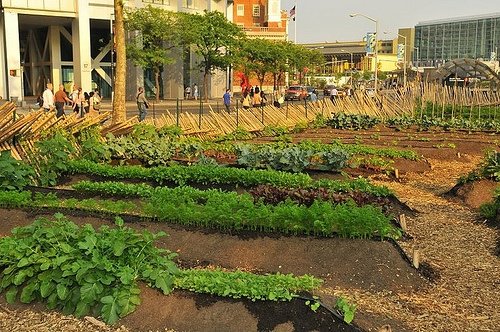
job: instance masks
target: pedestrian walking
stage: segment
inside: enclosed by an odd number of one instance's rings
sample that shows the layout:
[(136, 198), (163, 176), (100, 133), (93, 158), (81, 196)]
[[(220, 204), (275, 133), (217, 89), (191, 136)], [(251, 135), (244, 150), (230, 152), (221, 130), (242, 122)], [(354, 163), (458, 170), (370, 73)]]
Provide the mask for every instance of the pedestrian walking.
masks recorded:
[(337, 91), (336, 87), (332, 87), (334, 88), (331, 90), (330, 101), (331, 99), (332, 103), (336, 101), (335, 100), (338, 96), (338, 89)]
[(199, 93), (197, 84), (194, 84), (193, 91), (193, 96), (195, 100), (197, 100), (199, 96)]
[(59, 90), (55, 93), (55, 98), (54, 96), (55, 101), (56, 113), (56, 117), (60, 117), (65, 114), (64, 113), (64, 106), (66, 102), (71, 103), (72, 105), (73, 101), (69, 99), (65, 91), (64, 90), (64, 85), (60, 84), (59, 86)]
[(79, 115), (81, 111), (83, 95), (81, 95), (81, 88), (77, 88), (79, 87), (76, 85), (74, 85), (73, 90), (70, 96), (71, 101), (72, 99), (73, 105), (73, 113), (77, 115)]
[(189, 86), (188, 85), (185, 89), (184, 94), (185, 94), (184, 98), (188, 100), (190, 98), (191, 92), (191, 87)]
[(223, 96), (223, 100), (225, 108), (228, 114), (229, 113), (230, 113), (231, 100), (231, 96), (230, 89), (227, 89), (224, 95)]
[(262, 98), (260, 94), (260, 91), (258, 87), (257, 87), (254, 92), (253, 99), (253, 106), (255, 107), (259, 107), (261, 106)]
[(54, 100), (53, 87), (52, 83), (47, 83), (46, 86), (46, 90), (44, 91), (42, 96), (43, 100), (43, 106), (42, 104), (43, 109), (47, 112), (53, 110), (55, 107)]
[(149, 105), (147, 100), (145, 96), (144, 89), (143, 87), (139, 87), (137, 97), (136, 95), (136, 100), (139, 113), (139, 121), (141, 121), (142, 122), (145, 118), (147, 114), (147, 108), (149, 108)]
[(102, 97), (101, 96), (98, 89), (96, 88), (95, 87), (93, 94), (93, 96), (91, 92), (92, 103), (90, 104), (94, 111), (99, 112), (101, 104)]

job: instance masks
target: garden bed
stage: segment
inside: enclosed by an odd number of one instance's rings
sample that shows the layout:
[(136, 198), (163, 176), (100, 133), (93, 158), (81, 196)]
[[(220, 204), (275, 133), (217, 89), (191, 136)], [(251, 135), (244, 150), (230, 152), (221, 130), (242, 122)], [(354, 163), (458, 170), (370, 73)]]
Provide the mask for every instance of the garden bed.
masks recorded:
[[(182, 291), (177, 291), (167, 296), (158, 291), (141, 284), (141, 304), (135, 312), (120, 320), (119, 324), (131, 331), (163, 331), (167, 330), (184, 331), (286, 331), (340, 331), (351, 332), (364, 331), (359, 326), (346, 324), (321, 305), (315, 313), (305, 304), (306, 300), (302, 299), (295, 299), (289, 302), (284, 302), (237, 300)], [(7, 304), (4, 297), (0, 297), (0, 306), (15, 310), (24, 310), (28, 309), (37, 312), (46, 310), (44, 305), (40, 303), (28, 304), (17, 303)]]
[[(211, 230), (144, 221), (127, 224), (132, 228), (140, 231), (146, 229), (152, 232), (164, 231), (171, 235), (158, 240), (158, 246), (178, 253), (180, 265), (191, 266), (220, 266), (231, 269), (237, 268), (262, 273), (275, 272), (299, 274), (312, 274), (323, 279), (326, 285), (341, 285), (345, 287), (365, 288), (380, 291), (385, 289), (410, 291), (424, 286), (428, 283), (409, 263), (392, 241), (382, 241), (358, 239), (324, 238), (270, 235), (257, 232), (243, 231), (226, 234)], [(32, 212), (9, 209), (0, 209), (0, 235), (7, 236), (13, 227), (29, 225), (35, 217), (41, 214), (51, 215), (55, 210), (47, 209)], [(81, 211), (69, 211), (64, 211), (77, 225), (91, 224), (96, 228), (103, 224), (113, 226), (112, 218), (89, 217), (89, 213)]]

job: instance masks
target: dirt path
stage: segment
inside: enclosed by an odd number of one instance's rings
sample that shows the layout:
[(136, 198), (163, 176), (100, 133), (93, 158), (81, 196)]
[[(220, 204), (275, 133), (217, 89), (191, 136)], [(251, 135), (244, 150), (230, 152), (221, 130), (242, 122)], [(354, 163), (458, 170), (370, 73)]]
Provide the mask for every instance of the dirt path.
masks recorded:
[(353, 289), (330, 288), (326, 292), (332, 294), (342, 294), (353, 299), (358, 305), (359, 310), (388, 317), (402, 322), (415, 331), (499, 331), (500, 323), (500, 259), (493, 254), (496, 243), (497, 232), (477, 222), (479, 215), (462, 204), (450, 202), (439, 196), (452, 187), (460, 175), (466, 174), (480, 162), (480, 157), (472, 157), (472, 163), (450, 162), (431, 160), (432, 170), (425, 174), (412, 174), (407, 177), (405, 183), (392, 183), (379, 182), (394, 190), (400, 199), (420, 212), (415, 218), (407, 218), (408, 228), (413, 240), (400, 243), (406, 252), (411, 256), (415, 247), (420, 251), (422, 259), (439, 271), (440, 278), (426, 290), (415, 293), (393, 293), (389, 292), (377, 293), (364, 292)]

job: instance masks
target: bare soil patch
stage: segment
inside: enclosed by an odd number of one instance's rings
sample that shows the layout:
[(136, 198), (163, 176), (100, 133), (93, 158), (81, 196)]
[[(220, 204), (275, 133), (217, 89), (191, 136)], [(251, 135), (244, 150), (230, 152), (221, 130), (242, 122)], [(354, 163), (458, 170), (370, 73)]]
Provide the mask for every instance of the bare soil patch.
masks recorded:
[(493, 202), (494, 192), (498, 185), (498, 183), (491, 180), (484, 179), (482, 180), (469, 182), (467, 183), (454, 186), (446, 195), (447, 197), (459, 199), (461, 201), (466, 205), (472, 208), (477, 209), (484, 203)]

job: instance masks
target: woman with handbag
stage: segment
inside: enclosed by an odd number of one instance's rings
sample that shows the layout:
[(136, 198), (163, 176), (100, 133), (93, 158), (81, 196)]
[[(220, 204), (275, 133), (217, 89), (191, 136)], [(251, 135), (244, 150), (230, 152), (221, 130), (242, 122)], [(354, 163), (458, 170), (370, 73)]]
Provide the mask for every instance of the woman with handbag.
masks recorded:
[(147, 99), (145, 97), (144, 89), (143, 87), (139, 87), (137, 97), (136, 96), (137, 105), (139, 113), (139, 121), (143, 121), (146, 117), (147, 113), (146, 109), (150, 107), (149, 106)]

